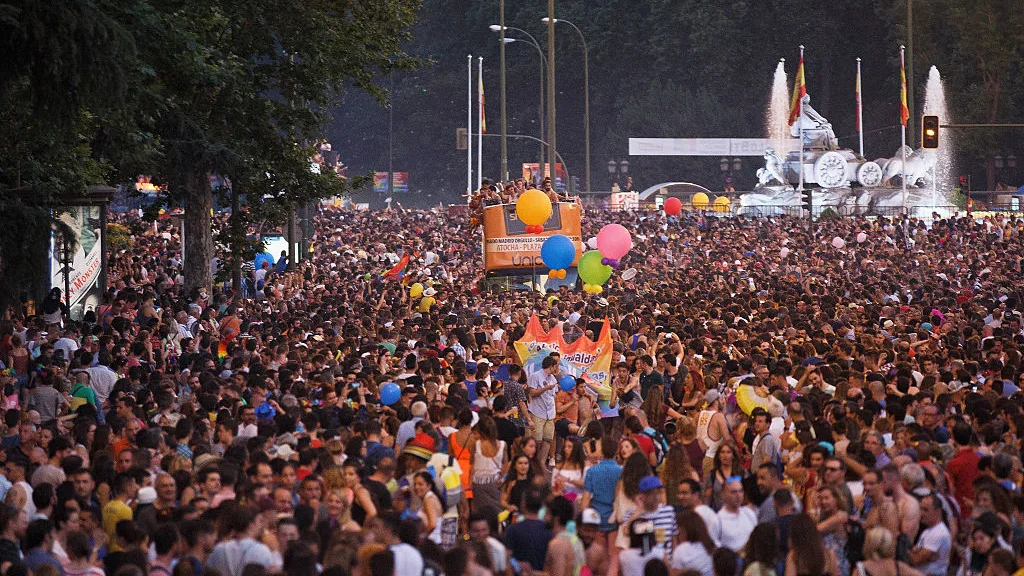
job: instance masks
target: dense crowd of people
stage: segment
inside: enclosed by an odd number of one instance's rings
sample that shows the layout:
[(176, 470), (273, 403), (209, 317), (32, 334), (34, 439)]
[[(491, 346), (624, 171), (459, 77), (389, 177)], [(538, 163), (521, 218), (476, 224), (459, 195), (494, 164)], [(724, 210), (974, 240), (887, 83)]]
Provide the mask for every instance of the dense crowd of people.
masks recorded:
[[(0, 446), (0, 573), (41, 576), (258, 576), (271, 573), (376, 576), (547, 574), (553, 576), (1011, 576), (1024, 562), (1022, 293), (1024, 222), (1013, 218), (837, 219), (826, 220), (715, 218), (692, 213), (586, 211), (584, 239), (612, 221), (632, 231), (635, 247), (621, 264), (636, 275), (615, 274), (600, 296), (573, 290), (510, 292), (483, 274), (480, 232), (466, 217), (435, 210), (348, 211), (325, 208), (315, 217), (312, 249), (297, 261), (248, 270), (252, 290), (183, 289), (180, 239), (170, 222), (112, 216), (132, 230), (132, 247), (110, 255), (109, 288), (100, 305), (73, 322), (55, 290), (34, 312), (7, 310), (0, 342), (5, 409)], [(610, 397), (601, 402), (584, 378), (562, 390), (557, 357), (545, 358), (542, 372), (526, 377), (514, 345), (534, 315), (549, 329), (559, 324), (568, 338), (595, 337), (608, 321), (614, 346)]]

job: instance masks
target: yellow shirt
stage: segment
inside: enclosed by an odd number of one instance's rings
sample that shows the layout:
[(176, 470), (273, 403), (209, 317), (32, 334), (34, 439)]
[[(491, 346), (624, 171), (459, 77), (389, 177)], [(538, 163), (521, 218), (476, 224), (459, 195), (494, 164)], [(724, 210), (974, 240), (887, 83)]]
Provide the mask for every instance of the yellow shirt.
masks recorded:
[(117, 523), (123, 520), (133, 520), (133, 511), (125, 502), (118, 499), (113, 499), (103, 507), (102, 514), (103, 518), (102, 523), (102, 527), (108, 538), (109, 548), (110, 552), (123, 551), (116, 543), (116, 533), (115, 531)]

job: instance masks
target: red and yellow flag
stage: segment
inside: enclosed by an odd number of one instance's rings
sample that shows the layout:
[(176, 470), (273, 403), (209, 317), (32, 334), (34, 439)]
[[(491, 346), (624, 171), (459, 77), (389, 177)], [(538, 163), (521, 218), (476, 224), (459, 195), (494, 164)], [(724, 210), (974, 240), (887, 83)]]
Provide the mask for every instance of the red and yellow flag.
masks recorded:
[(858, 60), (858, 68), (856, 76), (855, 92), (856, 114), (856, 131), (860, 132), (862, 129), (862, 111), (861, 81), (860, 64)]
[(802, 53), (801, 55), (795, 80), (788, 123), (791, 126), (798, 120), (800, 112), (800, 101), (807, 93), (805, 81), (804, 62)]
[(485, 110), (485, 98), (483, 80), (482, 82), (482, 75), (479, 79), (479, 97), (480, 119), (480, 134), (487, 134)]
[(901, 53), (901, 82), (900, 105), (900, 120), (902, 125), (906, 127), (909, 117), (909, 111), (907, 99), (907, 84), (903, 57)]

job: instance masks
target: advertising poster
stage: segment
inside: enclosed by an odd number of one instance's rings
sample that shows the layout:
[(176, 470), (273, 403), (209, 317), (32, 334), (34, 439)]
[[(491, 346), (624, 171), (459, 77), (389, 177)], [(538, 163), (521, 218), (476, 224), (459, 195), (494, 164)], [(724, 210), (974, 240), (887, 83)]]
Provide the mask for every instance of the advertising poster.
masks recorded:
[(570, 238), (577, 246), (577, 253), (572, 265), (575, 266), (582, 254), (581, 221), (581, 210), (579, 205), (574, 203), (555, 203), (552, 215), (544, 225), (544, 231), (539, 234), (527, 234), (523, 223), (518, 219), (514, 204), (490, 206), (484, 208), (484, 248), (485, 270), (489, 272), (496, 270), (531, 270), (535, 267), (539, 269), (544, 266), (540, 256), (540, 249), (547, 237), (556, 234), (562, 234)]
[(611, 207), (613, 211), (620, 211), (637, 210), (639, 207), (639, 192), (613, 192), (611, 195)]
[[(543, 172), (541, 172), (540, 163), (522, 163), (522, 175), (523, 179), (534, 184), (535, 187), (540, 188), (544, 178), (550, 176), (550, 164), (545, 162)], [(568, 179), (564, 167), (561, 163), (556, 163), (556, 175), (554, 181), (554, 188), (559, 191), (565, 191)]]
[[(72, 318), (80, 319), (87, 310), (94, 310), (99, 305), (102, 296), (99, 286), (99, 279), (102, 272), (102, 208), (98, 206), (72, 206), (59, 215), (59, 219), (72, 230), (76, 245), (74, 251), (69, 279), (70, 285), (70, 299), (68, 294), (62, 294), (63, 299), (70, 306)], [(51, 286), (60, 288), (63, 293), (65, 285), (61, 262), (58, 257), (59, 251), (55, 245), (57, 238), (52, 235), (50, 255)]]
[(606, 320), (597, 339), (593, 341), (584, 336), (569, 344), (564, 340), (561, 325), (556, 325), (550, 332), (545, 332), (538, 317), (534, 315), (530, 319), (524, 336), (513, 344), (528, 378), (542, 370), (541, 365), (544, 358), (553, 352), (560, 352), (560, 373), (584, 379), (589, 389), (597, 395), (599, 404), (607, 408), (611, 395), (611, 365), (613, 350), (609, 324)]
[[(378, 171), (374, 173), (374, 193), (388, 193), (388, 187), (389, 173), (386, 171)], [(393, 193), (408, 193), (408, 184), (409, 172), (394, 172), (394, 178)]]

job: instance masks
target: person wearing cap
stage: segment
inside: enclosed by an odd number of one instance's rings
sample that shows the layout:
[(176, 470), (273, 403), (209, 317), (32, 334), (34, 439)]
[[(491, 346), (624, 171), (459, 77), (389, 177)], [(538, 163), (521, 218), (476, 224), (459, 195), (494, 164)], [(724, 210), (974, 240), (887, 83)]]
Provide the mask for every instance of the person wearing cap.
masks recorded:
[(650, 475), (641, 479), (638, 486), (638, 494), (634, 499), (636, 503), (638, 516), (651, 520), (655, 524), (656, 534), (656, 541), (666, 556), (671, 555), (673, 542), (678, 531), (674, 507), (664, 503), (664, 487), (660, 479), (654, 475)]
[(715, 389), (709, 389), (704, 396), (706, 407), (698, 414), (696, 436), (700, 447), (705, 451), (703, 463), (703, 474), (707, 474), (714, 466), (714, 458), (721, 444), (728, 439), (730, 433), (724, 416), (721, 412), (724, 402), (719, 391)]

